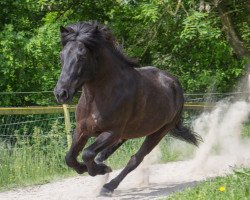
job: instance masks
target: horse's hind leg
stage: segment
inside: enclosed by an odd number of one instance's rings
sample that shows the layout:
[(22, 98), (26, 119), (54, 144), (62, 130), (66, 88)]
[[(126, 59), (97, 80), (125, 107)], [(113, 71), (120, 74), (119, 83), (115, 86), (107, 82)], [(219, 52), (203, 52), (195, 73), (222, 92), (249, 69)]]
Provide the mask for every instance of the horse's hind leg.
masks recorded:
[(83, 160), (86, 165), (87, 166), (89, 175), (94, 176), (99, 174), (103, 174), (101, 175), (108, 173), (112, 171), (111, 168), (102, 163), (96, 163), (94, 160), (98, 153), (102, 151), (107, 148), (109, 148), (119, 140), (115, 134), (113, 133), (107, 132), (103, 132), (97, 137), (94, 143), (84, 150), (83, 155)]
[(166, 128), (164, 126), (163, 128), (152, 134), (146, 137), (146, 138), (142, 145), (136, 154), (132, 156), (125, 168), (124, 168), (118, 176), (113, 179), (108, 183), (104, 185), (101, 191), (101, 195), (106, 195), (111, 193), (117, 188), (120, 183), (126, 176), (129, 173), (133, 170), (143, 161), (144, 157), (152, 151), (152, 150), (160, 141), (165, 135), (167, 132)]
[(87, 168), (85, 164), (84, 163), (80, 163), (77, 161), (77, 157), (82, 150), (86, 143), (87, 143), (88, 138), (85, 134), (84, 136), (81, 132), (80, 135), (76, 130), (74, 131), (73, 140), (71, 146), (68, 152), (65, 157), (66, 164), (70, 167), (74, 169), (77, 173), (81, 174), (85, 172), (87, 172)]
[(127, 139), (122, 139), (124, 140), (120, 140), (116, 143), (112, 145), (112, 146), (105, 149), (99, 153), (95, 159), (95, 160), (97, 163), (101, 163), (106, 160), (121, 146), (126, 140)]

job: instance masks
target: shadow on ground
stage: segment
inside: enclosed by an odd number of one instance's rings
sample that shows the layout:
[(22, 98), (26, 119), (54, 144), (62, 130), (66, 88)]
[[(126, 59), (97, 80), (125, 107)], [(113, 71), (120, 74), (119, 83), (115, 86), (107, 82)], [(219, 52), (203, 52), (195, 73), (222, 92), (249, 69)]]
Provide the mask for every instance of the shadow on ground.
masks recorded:
[(163, 184), (156, 185), (158, 184), (151, 184), (147, 187), (144, 187), (126, 190), (116, 190), (112, 196), (112, 198), (124, 200), (145, 199), (151, 199), (163, 197), (168, 196), (172, 193), (180, 191), (185, 189), (189, 187), (193, 187), (197, 185), (201, 181), (191, 181), (193, 182), (189, 182), (177, 184), (168, 185), (170, 184), (165, 185)]

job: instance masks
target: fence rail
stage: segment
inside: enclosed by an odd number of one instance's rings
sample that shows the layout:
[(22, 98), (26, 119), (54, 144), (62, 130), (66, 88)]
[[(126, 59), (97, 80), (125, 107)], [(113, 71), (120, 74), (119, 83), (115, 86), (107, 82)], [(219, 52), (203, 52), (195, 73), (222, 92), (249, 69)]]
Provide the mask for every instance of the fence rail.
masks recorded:
[[(64, 113), (64, 109), (63, 106), (34, 106), (32, 107), (0, 107), (0, 115), (24, 115), (43, 114), (47, 114)], [(184, 108), (187, 109), (200, 109), (207, 108), (205, 109), (214, 108), (215, 106), (215, 104), (202, 102), (201, 103), (197, 103), (187, 102), (189, 103), (185, 103)], [(70, 112), (74, 112), (76, 106), (67, 106), (68, 111)]]
[[(42, 136), (46, 136), (52, 129), (54, 123), (59, 120), (61, 127), (65, 134), (67, 145), (69, 147), (72, 141), (72, 137), (71, 132), (75, 125), (75, 121), (74, 114), (76, 106), (74, 105), (65, 105), (61, 106), (44, 106), (22, 107), (0, 107), (0, 137), (3, 140), (8, 140), (12, 142), (17, 137), (25, 137), (30, 138), (38, 129), (43, 132)], [(196, 110), (198, 112), (203, 109), (209, 109), (214, 107), (216, 105), (205, 103), (194, 103), (190, 102), (185, 104), (185, 110), (189, 110), (193, 112), (192, 110)]]
[[(63, 113), (63, 106), (36, 106), (32, 107), (0, 107), (0, 115), (23, 115), (40, 114), (48, 114)], [(75, 108), (75, 106), (67, 106), (70, 112), (74, 112)]]

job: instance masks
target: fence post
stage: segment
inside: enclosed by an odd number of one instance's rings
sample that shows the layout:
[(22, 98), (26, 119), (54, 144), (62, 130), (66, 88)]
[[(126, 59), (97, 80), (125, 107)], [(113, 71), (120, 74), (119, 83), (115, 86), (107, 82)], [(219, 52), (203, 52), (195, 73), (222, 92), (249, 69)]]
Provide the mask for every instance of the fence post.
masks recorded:
[[(250, 91), (250, 72), (248, 75), (248, 81), (247, 82), (248, 86), (247, 89), (248, 87), (248, 91), (249, 93)], [(248, 101), (250, 101), (250, 94), (248, 93)]]
[(71, 131), (70, 115), (68, 107), (66, 104), (63, 104), (64, 115), (65, 127), (66, 132), (67, 136), (67, 142), (68, 148), (70, 148), (72, 141), (72, 137), (70, 133)]

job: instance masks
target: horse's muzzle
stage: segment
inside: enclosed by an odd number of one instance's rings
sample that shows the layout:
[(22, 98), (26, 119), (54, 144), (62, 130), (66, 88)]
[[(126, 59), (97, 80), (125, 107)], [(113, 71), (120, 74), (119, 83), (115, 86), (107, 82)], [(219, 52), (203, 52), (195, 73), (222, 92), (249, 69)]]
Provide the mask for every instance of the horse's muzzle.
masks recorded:
[(55, 96), (58, 103), (65, 104), (70, 103), (72, 101), (73, 95), (71, 95), (69, 91), (65, 89), (61, 89), (55, 88), (54, 93)]

